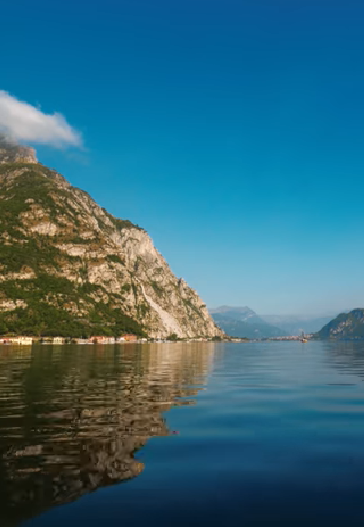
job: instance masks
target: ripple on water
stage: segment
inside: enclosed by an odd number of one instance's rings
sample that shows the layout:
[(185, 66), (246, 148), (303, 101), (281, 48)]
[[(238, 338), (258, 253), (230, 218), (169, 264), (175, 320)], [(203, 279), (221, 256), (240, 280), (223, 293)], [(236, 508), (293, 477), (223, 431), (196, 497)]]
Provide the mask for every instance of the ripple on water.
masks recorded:
[[(30, 350), (0, 349), (0, 489), (2, 500), (0, 522), (14, 526), (32, 517), (28, 527), (40, 527), (106, 523), (110, 527), (124, 525), (199, 526), (312, 525), (362, 525), (364, 521), (362, 506), (364, 467), (364, 347), (359, 343), (266, 343), (246, 344), (193, 344), (105, 347), (90, 346), (34, 347)], [(86, 497), (91, 492), (101, 488), (105, 490)], [(54, 508), (72, 502), (72, 506)], [(129, 484), (114, 487), (123, 481)]]

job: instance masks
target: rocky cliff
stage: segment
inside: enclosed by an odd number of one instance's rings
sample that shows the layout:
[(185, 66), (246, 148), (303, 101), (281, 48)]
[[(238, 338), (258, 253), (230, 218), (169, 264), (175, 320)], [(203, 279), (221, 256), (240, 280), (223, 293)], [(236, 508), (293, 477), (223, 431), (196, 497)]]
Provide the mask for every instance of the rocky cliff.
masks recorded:
[(33, 148), (21, 146), (18, 145), (12, 141), (4, 134), (0, 133), (0, 164), (9, 163), (19, 162), (28, 163), (38, 163), (35, 151)]
[(341, 313), (322, 328), (317, 334), (318, 337), (323, 338), (364, 338), (364, 308), (357, 308), (347, 313)]
[(209, 315), (205, 305), (196, 292), (181, 278), (176, 278), (162, 256), (156, 249), (146, 231), (128, 221), (116, 218), (102, 208), (85, 192), (72, 186), (59, 174), (38, 163), (32, 150), (1, 142), (0, 151), (0, 334), (12, 331), (40, 335), (60, 334), (77, 336), (93, 334), (119, 334), (126, 331), (157, 337), (165, 337), (174, 333), (177, 337), (218, 336), (222, 334)]

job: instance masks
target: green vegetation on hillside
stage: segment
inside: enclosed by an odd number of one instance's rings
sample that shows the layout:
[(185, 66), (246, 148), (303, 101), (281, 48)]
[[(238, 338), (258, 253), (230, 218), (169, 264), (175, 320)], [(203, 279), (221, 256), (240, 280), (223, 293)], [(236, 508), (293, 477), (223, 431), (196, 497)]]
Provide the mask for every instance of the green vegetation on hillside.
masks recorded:
[[(163, 328), (161, 317), (149, 304), (147, 293), (164, 309), (170, 310), (181, 322), (181, 327), (192, 328), (197, 334), (216, 331), (211, 320), (206, 320), (194, 293), (183, 286), (185, 293), (180, 290), (181, 282), (176, 280), (151, 246), (150, 259), (138, 245), (144, 239), (149, 242), (139, 226), (127, 220), (116, 218), (96, 204), (86, 192), (71, 186), (60, 174), (37, 163), (3, 163), (0, 158), (0, 334), (16, 334), (46, 336), (86, 337), (92, 335), (118, 336), (128, 332), (144, 337), (148, 328), (154, 333)], [(22, 159), (36, 159), (31, 155)]]
[(364, 308), (357, 308), (348, 313), (341, 313), (327, 324), (317, 333), (317, 337), (325, 339), (326, 338), (364, 338)]
[[(141, 336), (146, 336), (145, 327), (121, 311), (120, 305), (121, 295), (106, 291), (103, 287), (87, 282), (87, 265), (80, 256), (72, 256), (57, 248), (57, 244), (67, 243), (78, 244), (89, 244), (91, 249), (102, 247), (103, 241), (101, 236), (86, 240), (80, 236), (80, 218), (79, 211), (75, 210), (70, 199), (74, 192), (81, 192), (85, 199), (89, 199), (88, 194), (72, 187), (62, 188), (54, 183), (63, 179), (57, 173), (39, 164), (8, 163), (0, 165), (0, 175), (2, 179), (0, 189), (0, 246), (0, 272), (5, 275), (16, 273), (28, 273), (35, 276), (29, 279), (8, 279), (0, 283), (0, 299), (6, 302), (14, 302), (18, 307), (11, 311), (0, 312), (0, 335), (13, 333), (42, 336), (60, 335), (77, 337), (95, 335), (119, 336), (124, 333), (131, 333)], [(32, 212), (34, 206), (41, 210), (47, 220), (62, 226), (63, 221), (69, 222), (69, 226), (63, 233), (55, 236), (48, 236), (24, 229), (23, 214)], [(129, 228), (140, 228), (127, 220), (121, 220), (104, 211), (107, 216), (118, 230)], [(79, 273), (80, 283), (56, 275), (61, 272), (68, 264)], [(114, 264), (125, 264), (119, 255), (107, 254), (100, 259)], [(147, 309), (144, 305), (139, 307), (141, 313), (145, 314)], [(107, 231), (112, 228), (106, 224), (101, 227)], [(109, 303), (102, 302), (102, 298), (111, 298)], [(13, 176), (20, 171), (24, 172), (18, 177)], [(92, 264), (94, 258), (89, 258), (88, 263)], [(129, 289), (133, 286), (127, 285), (124, 290)], [(115, 298), (117, 307), (112, 303)]]
[[(90, 294), (100, 292), (100, 286), (88, 283), (78, 285), (65, 278), (44, 274), (40, 274), (37, 278), (26, 280), (13, 280), (2, 283), (1, 290), (7, 299), (15, 301), (23, 300), (27, 304), (25, 308), (19, 307), (12, 311), (0, 313), (0, 334), (15, 333), (42, 336), (54, 335), (79, 337), (83, 336), (102, 335), (119, 336), (124, 333), (131, 333), (142, 336), (146, 336), (145, 330), (139, 323), (123, 313), (119, 308), (115, 308), (102, 302), (96, 302)], [(81, 313), (86, 310), (87, 315)]]
[[(14, 185), (4, 186), (0, 189), (0, 200), (1, 204), (0, 213), (0, 233), (5, 231), (9, 233), (9, 228), (20, 229), (22, 225), (19, 215), (24, 212), (31, 210), (31, 205), (37, 204), (46, 210), (51, 220), (55, 220), (57, 214), (61, 213), (67, 216), (78, 227), (79, 220), (69, 201), (66, 202), (70, 192), (78, 192), (89, 199), (93, 199), (86, 192), (74, 187), (64, 189), (57, 187), (55, 191), (54, 179), (59, 178), (63, 178), (54, 171), (42, 165), (37, 164), (10, 163), (12, 164), (0, 164), (0, 175), (5, 176), (13, 171), (25, 170), (23, 176), (15, 179)], [(103, 212), (118, 230), (134, 228), (142, 230), (139, 226), (129, 221), (114, 217), (103, 208)], [(67, 206), (60, 207), (57, 202), (63, 199)], [(106, 224), (99, 226), (107, 230)], [(55, 199), (54, 193), (56, 193), (57, 201)]]

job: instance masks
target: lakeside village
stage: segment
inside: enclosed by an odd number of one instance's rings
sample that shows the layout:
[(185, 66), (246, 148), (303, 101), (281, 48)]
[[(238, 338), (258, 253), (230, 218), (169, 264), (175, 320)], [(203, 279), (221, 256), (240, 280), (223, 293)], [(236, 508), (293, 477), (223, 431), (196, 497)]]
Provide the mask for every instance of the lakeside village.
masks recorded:
[[(257, 339), (250, 339), (243, 337), (232, 337), (225, 335), (223, 338), (219, 337), (205, 338), (207, 337), (188, 338), (180, 339), (176, 335), (172, 335), (164, 339), (146, 338), (142, 338), (132, 334), (127, 334), (120, 337), (100, 336), (93, 336), (89, 338), (70, 338), (55, 336), (57, 337), (13, 336), (0, 337), (0, 345), (10, 345), (31, 346), (35, 344), (60, 345), (74, 344), (81, 345), (109, 345), (133, 343), (135, 344), (154, 343), (166, 343), (183, 342), (187, 343), (192, 342), (233, 342), (237, 343), (242, 342), (269, 341), (294, 340), (301, 340), (303, 337), (295, 336), (291, 336), (273, 337)], [(314, 335), (306, 335), (305, 338), (310, 339)]]
[(34, 344), (61, 345), (71, 344), (84, 345), (110, 345), (132, 343), (137, 343), (141, 344), (146, 343), (163, 343), (186, 342), (223, 342), (244, 342), (249, 340), (247, 339), (233, 338), (229, 337), (223, 338), (218, 337), (208, 338), (201, 337), (197, 338), (189, 338), (181, 339), (173, 335), (171, 337), (163, 339), (147, 338), (142, 338), (132, 334), (128, 334), (117, 338), (106, 336), (93, 336), (89, 338), (76, 338), (54, 337), (15, 336), (0, 337), (0, 345), (13, 345), (30, 346)]

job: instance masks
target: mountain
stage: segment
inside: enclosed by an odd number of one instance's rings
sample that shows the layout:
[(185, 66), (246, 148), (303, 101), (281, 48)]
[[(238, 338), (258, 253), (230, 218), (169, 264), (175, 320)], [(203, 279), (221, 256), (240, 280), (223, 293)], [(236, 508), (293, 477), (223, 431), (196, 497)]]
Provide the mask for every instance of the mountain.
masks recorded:
[(336, 315), (323, 315), (319, 316), (309, 315), (259, 315), (265, 322), (279, 326), (289, 335), (301, 335), (302, 333), (309, 334), (317, 332)]
[(321, 338), (364, 338), (364, 308), (356, 308), (348, 313), (342, 313), (325, 325), (321, 330), (317, 332), (317, 336)]
[(285, 331), (266, 322), (247, 306), (241, 307), (222, 306), (215, 308), (210, 308), (209, 310), (216, 323), (223, 329), (226, 334), (237, 337), (258, 338), (266, 338), (270, 337), (283, 336), (288, 335)]
[(60, 174), (38, 163), (33, 149), (17, 146), (2, 137), (0, 143), (0, 333), (12, 332), (34, 335), (86, 336), (92, 334), (119, 335), (126, 332), (153, 337), (165, 337), (174, 333), (177, 337), (222, 336), (222, 331), (216, 327), (203, 302), (194, 290), (181, 278), (176, 278), (144, 229), (126, 220), (118, 219), (99, 206), (86, 192), (72, 186)]
[(247, 306), (234, 307), (230, 306), (225, 305), (214, 308), (209, 308), (209, 312), (212, 314), (219, 314), (228, 316), (228, 317), (243, 321), (253, 320), (257, 320), (261, 321), (256, 313), (251, 309)]

